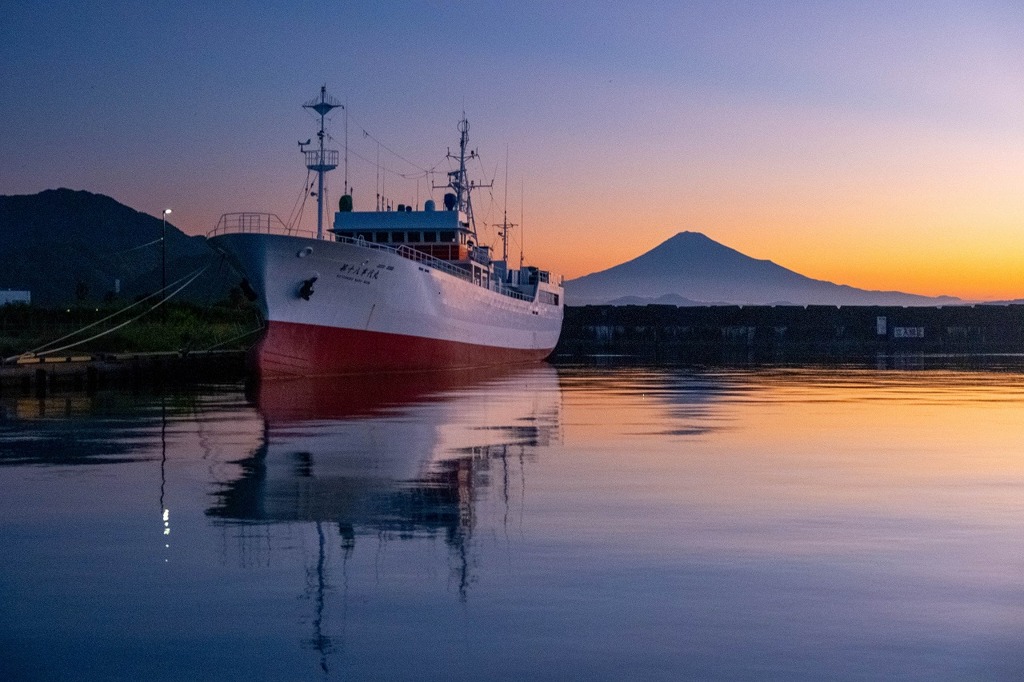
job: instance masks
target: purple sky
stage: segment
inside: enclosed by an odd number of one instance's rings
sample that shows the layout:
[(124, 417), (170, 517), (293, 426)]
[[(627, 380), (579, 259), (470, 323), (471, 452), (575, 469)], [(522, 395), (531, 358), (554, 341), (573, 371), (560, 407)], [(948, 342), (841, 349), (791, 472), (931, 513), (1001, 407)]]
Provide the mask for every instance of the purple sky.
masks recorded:
[[(300, 107), (323, 85), (349, 108), (350, 177), (357, 208), (373, 208), (377, 183), (377, 139), (415, 165), (382, 150), (386, 193), (397, 203), (424, 201), (431, 182), (420, 169), (448, 170), (442, 156), (457, 143), (455, 124), (464, 109), (472, 123), (471, 142), (483, 155), (476, 176), (495, 180), (495, 189), (476, 198), (483, 222), (500, 223), (506, 146), (510, 157), (509, 213), (518, 223), (524, 187), (527, 256), (573, 277), (630, 259), (681, 230), (697, 230), (755, 257), (768, 258), (809, 275), (860, 286), (973, 296), (1024, 296), (1018, 277), (1024, 263), (1024, 5), (1013, 2), (828, 2), (454, 3), (432, 2), (145, 3), (111, 2), (6, 2), (0, 27), (0, 194), (23, 194), (61, 186), (104, 193), (153, 216), (172, 206), (174, 224), (193, 234), (206, 233), (224, 211), (267, 210), (287, 217), (302, 192), (305, 170), (295, 142), (312, 136), (316, 121)], [(331, 124), (336, 147), (343, 147), (343, 117), (339, 110)], [(341, 192), (341, 169), (330, 176), (332, 200)], [(904, 254), (903, 264), (889, 263), (893, 248)]]

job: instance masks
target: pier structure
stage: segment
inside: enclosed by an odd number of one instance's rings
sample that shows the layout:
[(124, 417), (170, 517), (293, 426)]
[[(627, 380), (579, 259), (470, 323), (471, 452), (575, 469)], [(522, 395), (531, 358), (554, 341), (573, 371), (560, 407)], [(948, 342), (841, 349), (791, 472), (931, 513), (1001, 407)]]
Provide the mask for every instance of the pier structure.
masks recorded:
[(741, 359), (770, 362), (861, 359), (883, 354), (914, 353), (941, 354), (1024, 353), (1024, 305), (974, 305), (931, 307), (829, 306), (718, 306), (684, 307), (660, 305), (632, 306), (600, 306), (566, 307), (562, 335), (554, 354), (558, 361), (590, 355), (620, 355), (646, 359), (653, 362), (712, 362)]
[(158, 386), (166, 384), (186, 384), (239, 379), (245, 376), (245, 351), (230, 350), (210, 351), (147, 353), (111, 353), (89, 354), (83, 353), (61, 356), (27, 357), (0, 365), (0, 394), (30, 393), (43, 396), (49, 391), (64, 390), (81, 390), (92, 391), (99, 388), (122, 386)]

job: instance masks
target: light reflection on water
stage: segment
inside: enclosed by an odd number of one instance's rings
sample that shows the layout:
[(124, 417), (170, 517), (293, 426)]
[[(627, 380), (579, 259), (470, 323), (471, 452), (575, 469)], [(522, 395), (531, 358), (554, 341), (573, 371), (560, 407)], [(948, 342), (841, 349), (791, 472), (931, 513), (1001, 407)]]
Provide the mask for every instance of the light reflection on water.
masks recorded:
[(8, 677), (41, 677), (480, 678), (1014, 678), (1024, 675), (1024, 455), (1018, 430), (1024, 416), (1024, 373), (1011, 369), (768, 368), (764, 369), (553, 368), (543, 365), (511, 373), (270, 383), (246, 394), (240, 387), (213, 388), (183, 396), (114, 394), (0, 399), (0, 667)]

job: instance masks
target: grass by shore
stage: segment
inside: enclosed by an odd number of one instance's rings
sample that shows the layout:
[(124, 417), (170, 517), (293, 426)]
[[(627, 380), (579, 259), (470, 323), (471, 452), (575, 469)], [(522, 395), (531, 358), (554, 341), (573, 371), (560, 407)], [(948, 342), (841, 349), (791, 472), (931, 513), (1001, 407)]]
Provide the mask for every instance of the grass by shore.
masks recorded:
[[(245, 349), (256, 340), (262, 322), (255, 308), (246, 304), (226, 303), (203, 307), (187, 303), (171, 302), (132, 322), (107, 334), (60, 352), (64, 354), (78, 353), (187, 351), (215, 349)], [(133, 309), (115, 316), (123, 305), (81, 305), (58, 309), (47, 309), (24, 305), (0, 306), (0, 359), (33, 351), (41, 347), (45, 350), (66, 346), (110, 330), (143, 312), (144, 308)], [(56, 340), (72, 335), (61, 341)]]

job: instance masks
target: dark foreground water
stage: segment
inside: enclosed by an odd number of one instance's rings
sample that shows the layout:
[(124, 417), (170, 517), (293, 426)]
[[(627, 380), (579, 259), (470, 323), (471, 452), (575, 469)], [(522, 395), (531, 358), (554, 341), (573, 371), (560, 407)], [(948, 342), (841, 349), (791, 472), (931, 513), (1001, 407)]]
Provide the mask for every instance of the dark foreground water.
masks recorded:
[(239, 385), (164, 397), (126, 393), (0, 398), (0, 679), (396, 679), (1019, 679), (1024, 677), (1024, 372), (1011, 369), (761, 369), (757, 370), (559, 369), (543, 366), (505, 375), (275, 383), (247, 396)]

